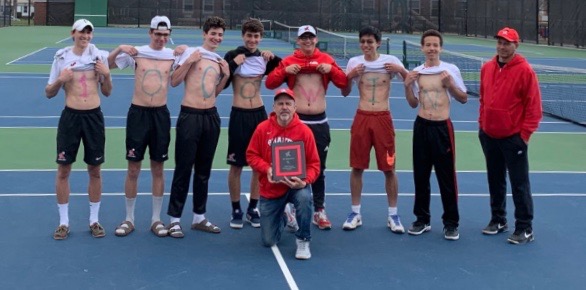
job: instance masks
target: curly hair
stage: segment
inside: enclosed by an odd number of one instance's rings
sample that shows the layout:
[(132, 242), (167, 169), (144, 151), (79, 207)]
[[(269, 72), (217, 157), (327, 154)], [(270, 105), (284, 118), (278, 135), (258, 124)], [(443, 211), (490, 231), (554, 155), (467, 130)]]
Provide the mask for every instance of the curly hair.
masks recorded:
[(261, 34), (261, 36), (262, 36), (264, 32), (264, 28), (262, 24), (259, 20), (254, 18), (250, 18), (243, 23), (242, 28), (242, 35), (243, 35), (247, 32), (257, 33), (257, 32)]
[(206, 34), (211, 28), (220, 28), (225, 31), (226, 25), (225, 20), (217, 16), (212, 16), (208, 18), (207, 18), (203, 26), (203, 30)]

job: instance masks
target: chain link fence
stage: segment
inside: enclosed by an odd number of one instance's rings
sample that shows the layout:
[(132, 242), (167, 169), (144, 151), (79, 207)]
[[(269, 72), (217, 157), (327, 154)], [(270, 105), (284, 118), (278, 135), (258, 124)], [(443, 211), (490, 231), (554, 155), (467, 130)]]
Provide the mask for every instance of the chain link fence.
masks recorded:
[[(522, 41), (554, 45), (573, 46), (582, 48), (586, 47), (586, 1), (582, 0), (329, 0), (124, 0), (92, 0), (92, 6), (77, 0), (81, 4), (90, 7), (94, 6), (94, 1), (102, 3), (105, 11), (98, 11), (106, 17), (105, 25), (141, 27), (148, 25), (154, 15), (167, 15), (174, 26), (200, 27), (207, 17), (214, 15), (224, 18), (229, 29), (238, 29), (240, 24), (250, 17), (273, 20), (292, 26), (311, 24), (327, 30), (336, 31), (356, 31), (366, 25), (373, 25), (384, 31), (399, 33), (419, 33), (429, 29), (436, 29), (444, 33), (481, 37), (491, 37), (501, 28), (505, 26), (513, 27), (519, 31)], [(34, 4), (35, 12), (34, 21), (35, 25), (70, 25), (75, 18), (79, 18), (84, 15), (75, 15), (75, 0), (36, 0)], [(0, 0), (0, 26), (11, 25), (11, 0)]]

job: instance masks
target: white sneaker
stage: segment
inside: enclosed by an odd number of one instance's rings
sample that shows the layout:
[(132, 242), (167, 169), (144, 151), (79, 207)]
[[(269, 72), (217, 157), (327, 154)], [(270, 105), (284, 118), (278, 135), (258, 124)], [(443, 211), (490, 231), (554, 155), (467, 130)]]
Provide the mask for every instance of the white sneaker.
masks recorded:
[(284, 213), (286, 217), (287, 222), (286, 225), (286, 230), (293, 233), (297, 232), (299, 228), (295, 215), (296, 215), (296, 211), (294, 207), (289, 204), (287, 204), (285, 208)]
[(400, 220), (400, 219), (399, 215), (392, 215), (388, 217), (388, 226), (391, 230), (392, 232), (402, 234), (405, 232), (404, 228)]
[(310, 242), (304, 240), (296, 239), (297, 248), (295, 258), (298, 259), (302, 260), (306, 260), (311, 258), (310, 247)]
[(362, 215), (354, 212), (351, 212), (348, 216), (346, 221), (344, 222), (343, 227), (344, 230), (353, 230), (357, 227), (362, 225), (361, 216)]

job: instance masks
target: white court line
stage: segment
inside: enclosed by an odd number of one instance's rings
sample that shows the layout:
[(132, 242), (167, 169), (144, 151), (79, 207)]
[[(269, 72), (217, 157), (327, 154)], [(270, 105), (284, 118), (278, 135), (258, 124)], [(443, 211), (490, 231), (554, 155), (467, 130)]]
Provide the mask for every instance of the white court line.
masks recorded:
[[(35, 119), (54, 118), (58, 118), (61, 116), (55, 115), (38, 116), (26, 115), (0, 115), (0, 119), (8, 119), (12, 118), (19, 119)], [(572, 124), (572, 123), (561, 121), (543, 121), (539, 124)], [(328, 120), (333, 121), (353, 121), (355, 118), (336, 118), (328, 117)], [(452, 120), (452, 123), (477, 123), (477, 120)], [(119, 116), (107, 115), (103, 118), (116, 119), (126, 119), (128, 116)], [(396, 118), (392, 121), (405, 122), (413, 122), (415, 119), (400, 119)], [(230, 117), (222, 117), (221, 118), (227, 119)], [(170, 118), (177, 118), (175, 115)]]
[[(37, 127), (39, 126), (0, 126), (0, 129), (57, 129), (57, 127), (55, 126)], [(533, 134), (549, 134), (570, 135), (585, 135), (586, 131), (584, 132), (569, 132), (554, 131), (550, 132), (537, 132)], [(456, 130), (455, 133), (478, 133), (478, 130)], [(106, 129), (125, 129), (125, 126), (107, 126)], [(412, 132), (412, 129), (395, 129), (395, 132)], [(348, 128), (341, 129), (331, 128), (330, 131), (350, 131), (350, 129)], [(222, 126), (221, 129), (226, 130), (229, 128), (226, 126)], [(230, 117), (221, 117), (222, 120), (226, 120)], [(405, 122), (411, 122), (414, 120), (402, 120)], [(172, 125), (171, 129), (176, 129), (176, 127)], [(173, 119), (177, 119), (177, 117), (170, 117)], [(399, 119), (395, 122), (401, 122)], [(463, 122), (468, 122), (467, 120)]]
[(290, 288), (290, 289), (294, 290), (298, 290), (299, 289), (282, 255), (279, 249), (276, 245), (272, 245), (271, 249), (285, 277)]
[[(3, 172), (56, 172), (58, 169), (0, 169), (0, 173)], [(586, 174), (586, 171), (530, 171), (530, 174)], [(105, 169), (101, 169), (102, 172), (125, 172), (128, 170), (125, 168), (109, 168)], [(457, 173), (486, 173), (486, 170), (457, 170)], [(326, 169), (327, 172), (351, 172), (351, 169)], [(380, 171), (373, 169), (367, 169), (363, 172), (370, 173), (379, 173)], [(412, 170), (396, 170), (397, 173), (412, 173)], [(225, 168), (223, 169), (212, 169), (213, 172), (219, 171), (220, 172), (229, 171), (229, 169)], [(70, 171), (77, 172), (86, 172), (88, 169), (73, 169)], [(175, 170), (172, 168), (165, 168), (164, 171), (171, 172)], [(242, 171), (251, 171), (250, 167), (245, 167)], [(142, 171), (150, 171), (150, 168), (143, 168)]]
[[(0, 193), (0, 197), (51, 197), (55, 196), (55, 193)], [(532, 197), (586, 197), (586, 193), (532, 193)], [(458, 197), (489, 197), (489, 193), (459, 193)], [(122, 192), (111, 192), (109, 193), (102, 193), (102, 196), (121, 197), (126, 195)], [(334, 193), (328, 192), (325, 196), (350, 196), (350, 192), (342, 192)], [(209, 192), (208, 196), (229, 196), (229, 192)], [(362, 193), (362, 196), (377, 196), (386, 197), (386, 193)], [(87, 197), (88, 193), (71, 193), (70, 197)], [(398, 196), (407, 196), (412, 197), (416, 194), (412, 193), (400, 192)], [(138, 196), (151, 196), (152, 192), (139, 192)], [(441, 193), (431, 193), (431, 196), (440, 197)], [(164, 193), (165, 196), (169, 196), (171, 193)], [(512, 197), (511, 193), (506, 196)], [(192, 195), (192, 192), (187, 195)]]
[(37, 50), (25, 55), (14, 60), (7, 63), (5, 64), (7, 65), (11, 65), (12, 63), (24, 58), (28, 57), (29, 56), (39, 52), (45, 49), (47, 49), (47, 47), (43, 47), (43, 48)]
[[(299, 289), (281, 253), (277, 245), (272, 245), (271, 249), (287, 282), (291, 290), (297, 290)], [(250, 194), (245, 194), (246, 199), (250, 202)], [(151, 193), (146, 193), (149, 194)]]
[(67, 37), (67, 38), (62, 39), (56, 42), (56, 44), (58, 44), (67, 40), (71, 40), (71, 37)]

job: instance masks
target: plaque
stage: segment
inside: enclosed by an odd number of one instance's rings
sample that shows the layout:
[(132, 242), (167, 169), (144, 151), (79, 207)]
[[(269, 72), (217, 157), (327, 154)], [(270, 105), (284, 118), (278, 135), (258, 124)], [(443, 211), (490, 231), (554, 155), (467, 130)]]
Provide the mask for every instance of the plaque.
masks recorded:
[(272, 153), (272, 164), (273, 180), (276, 181), (283, 180), (284, 178), (297, 177), (301, 179), (306, 178), (306, 165), (304, 144), (301, 140), (296, 142), (280, 143), (272, 143), (271, 147)]

